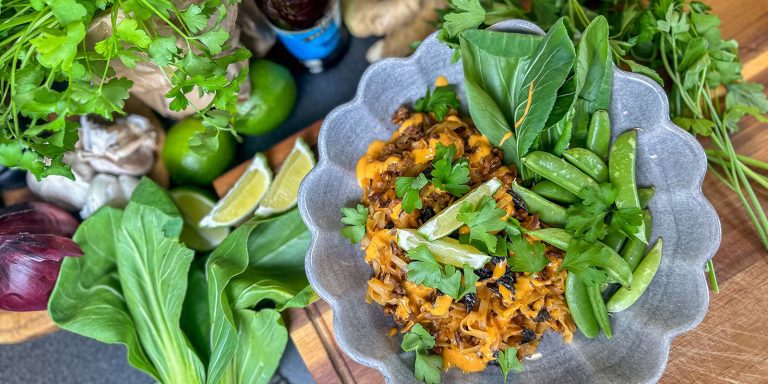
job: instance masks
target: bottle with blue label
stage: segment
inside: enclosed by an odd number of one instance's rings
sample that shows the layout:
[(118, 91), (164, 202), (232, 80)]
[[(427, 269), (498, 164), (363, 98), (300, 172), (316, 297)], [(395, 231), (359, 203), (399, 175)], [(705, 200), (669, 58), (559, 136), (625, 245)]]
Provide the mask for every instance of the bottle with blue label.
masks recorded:
[(289, 51), (306, 66), (311, 73), (319, 73), (338, 60), (344, 48), (346, 41), (346, 34), (341, 23), (340, 7), (339, 0), (257, 0), (256, 2), (271, 24), (278, 38)]

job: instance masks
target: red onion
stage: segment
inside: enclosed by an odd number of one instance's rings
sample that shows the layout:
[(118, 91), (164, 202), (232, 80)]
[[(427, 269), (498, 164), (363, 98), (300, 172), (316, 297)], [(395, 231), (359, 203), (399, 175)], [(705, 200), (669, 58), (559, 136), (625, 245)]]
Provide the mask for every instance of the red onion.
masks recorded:
[(24, 203), (0, 209), (0, 309), (15, 311), (29, 311), (46, 309), (49, 296), (54, 286), (59, 273), (61, 262), (65, 256), (82, 256), (80, 248), (69, 238), (76, 230), (77, 222), (69, 213), (53, 205), (45, 203)]

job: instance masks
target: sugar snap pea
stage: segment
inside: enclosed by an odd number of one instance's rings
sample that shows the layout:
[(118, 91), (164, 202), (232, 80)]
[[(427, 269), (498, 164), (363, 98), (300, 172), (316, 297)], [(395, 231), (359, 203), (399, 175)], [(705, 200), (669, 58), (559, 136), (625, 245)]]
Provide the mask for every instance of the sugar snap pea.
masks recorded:
[(627, 237), (623, 232), (617, 230), (613, 230), (609, 229), (608, 233), (606, 235), (602, 240), (602, 242), (612, 249), (618, 252), (623, 248), (621, 247), (625, 244)]
[(597, 182), (574, 166), (564, 160), (549, 153), (538, 151), (530, 153), (523, 158), (523, 163), (532, 170), (539, 175), (554, 182), (575, 195), (580, 196), (582, 191), (587, 188), (594, 189), (600, 188)]
[(640, 207), (644, 209), (647, 207), (655, 192), (655, 188), (653, 187), (648, 187), (646, 188), (639, 188), (638, 191), (638, 196), (640, 204)]
[(598, 155), (587, 149), (583, 148), (571, 148), (563, 152), (563, 156), (567, 161), (575, 166), (600, 184), (608, 181), (608, 168), (603, 160)]
[(605, 334), (608, 339), (612, 339), (612, 331), (609, 317), (605, 302), (602, 296), (601, 290), (599, 284), (586, 284), (589, 299), (593, 313), (600, 328)]
[(563, 227), (565, 225), (566, 213), (566, 209), (550, 201), (528, 189), (521, 186), (514, 182), (512, 188), (514, 193), (523, 200), (528, 211), (535, 214), (538, 214), (541, 221), (547, 224), (559, 227)]
[(570, 204), (574, 204), (581, 201), (577, 196), (560, 186), (549, 180), (542, 180), (534, 185), (532, 191), (547, 199), (562, 203)]
[(588, 338), (595, 338), (599, 333), (599, 326), (593, 312), (586, 285), (573, 273), (568, 273), (565, 290), (566, 301), (573, 320), (580, 331)]
[[(630, 286), (632, 277), (632, 271), (618, 253), (601, 242), (595, 243), (599, 246), (601, 251), (605, 253), (607, 257), (603, 259), (601, 265), (596, 265), (607, 273), (609, 277), (624, 286)], [(528, 235), (543, 241), (559, 249), (567, 251), (569, 245), (572, 239), (572, 235), (560, 228), (546, 228), (527, 232)]]
[(587, 134), (586, 143), (586, 148), (599, 156), (603, 161), (607, 160), (609, 151), (611, 136), (611, 128), (608, 111), (602, 110), (598, 110), (593, 115), (591, 119)]
[[(621, 134), (615, 141), (610, 150), (609, 159), (609, 172), (610, 180), (616, 192), (615, 203), (618, 209), (627, 208), (639, 208), (641, 207), (638, 195), (635, 170), (637, 139), (637, 129), (632, 129)], [(642, 224), (637, 227), (628, 228), (630, 236), (645, 242), (644, 235), (645, 231)]]
[(627, 263), (630, 269), (634, 271), (641, 260), (647, 247), (647, 242), (649, 239), (652, 225), (652, 221), (650, 213), (648, 210), (643, 210), (643, 218), (645, 229), (645, 243), (633, 238), (629, 240), (621, 250), (620, 256), (621, 255)]
[(633, 273), (633, 279), (634, 283), (631, 289), (624, 287), (620, 288), (609, 300), (606, 306), (608, 311), (613, 312), (619, 312), (624, 310), (633, 305), (644, 292), (650, 284), (657, 271), (661, 261), (663, 244), (663, 239), (659, 238), (655, 245), (654, 245), (642, 260)]

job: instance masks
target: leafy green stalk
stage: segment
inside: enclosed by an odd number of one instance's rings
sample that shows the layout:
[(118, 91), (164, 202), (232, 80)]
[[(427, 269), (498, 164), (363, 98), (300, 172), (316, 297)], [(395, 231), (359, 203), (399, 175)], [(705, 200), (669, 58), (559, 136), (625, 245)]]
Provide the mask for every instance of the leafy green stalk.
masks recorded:
[[(39, 0), (30, 2), (6, 1), (0, 8), (0, 53), (0, 129), (0, 164), (30, 171), (39, 179), (53, 174), (74, 178), (68, 165), (63, 162), (64, 154), (73, 150), (78, 138), (77, 124), (69, 118), (78, 115), (97, 114), (108, 120), (124, 113), (124, 102), (133, 83), (125, 78), (117, 78), (112, 66), (119, 65), (134, 69), (138, 64), (149, 63), (157, 66), (172, 88), (166, 97), (172, 99), (169, 108), (178, 112), (190, 106), (186, 95), (196, 87), (201, 93), (213, 95), (209, 104), (197, 112), (208, 129), (190, 140), (192, 148), (202, 154), (216, 149), (217, 140), (209, 140), (223, 131), (233, 132), (230, 125), (238, 91), (246, 73), (229, 79), (225, 71), (229, 64), (246, 59), (250, 54), (246, 49), (238, 49), (226, 54), (229, 34), (220, 27), (228, 6), (221, 0), (213, 0), (179, 9), (169, 0)], [(96, 19), (110, 24), (112, 34), (94, 43), (86, 42), (87, 30)]]

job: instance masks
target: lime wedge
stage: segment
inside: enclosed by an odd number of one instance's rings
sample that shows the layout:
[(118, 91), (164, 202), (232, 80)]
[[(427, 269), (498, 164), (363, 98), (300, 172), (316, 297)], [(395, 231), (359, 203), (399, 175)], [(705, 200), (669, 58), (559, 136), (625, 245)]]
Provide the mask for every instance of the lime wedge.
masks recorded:
[(493, 178), (479, 186), (452, 204), (441, 211), (421, 226), (417, 231), (428, 240), (435, 240), (449, 235), (464, 224), (457, 219), (461, 205), (465, 202), (468, 202), (474, 205), (478, 203), (483, 196), (492, 196), (502, 185), (501, 181), (497, 178)]
[(189, 248), (194, 250), (203, 252), (212, 250), (222, 242), (230, 232), (230, 229), (226, 227), (220, 228), (201, 228), (199, 225), (200, 220), (209, 213), (215, 204), (215, 200), (211, 198), (209, 193), (199, 189), (190, 187), (180, 187), (170, 191), (170, 195), (180, 212), (184, 221), (183, 229), (179, 239)]
[(482, 268), (490, 261), (491, 257), (475, 248), (467, 244), (463, 244), (452, 238), (446, 238), (430, 241), (422, 237), (416, 230), (408, 229), (401, 229), (397, 231), (397, 238), (398, 246), (407, 251), (424, 244), (434, 256), (437, 261), (443, 264), (449, 264), (460, 268), (468, 264), (472, 269), (478, 269)]
[(200, 226), (210, 228), (235, 225), (252, 213), (264, 196), (271, 183), (272, 173), (267, 160), (263, 154), (258, 153), (253, 159), (251, 164), (232, 188), (213, 208), (200, 222)]
[(303, 140), (299, 138), (277, 174), (255, 213), (256, 216), (265, 217), (275, 214), (287, 211), (296, 205), (298, 197), (298, 192), (300, 184), (303, 179), (315, 165), (314, 155), (309, 146)]

